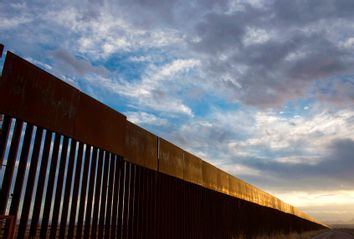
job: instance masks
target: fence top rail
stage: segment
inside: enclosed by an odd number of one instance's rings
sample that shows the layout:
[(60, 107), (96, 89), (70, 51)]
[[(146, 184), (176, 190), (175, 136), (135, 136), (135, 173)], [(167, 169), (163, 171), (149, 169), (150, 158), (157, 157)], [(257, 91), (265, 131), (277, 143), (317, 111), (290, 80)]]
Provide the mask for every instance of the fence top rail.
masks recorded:
[(103, 149), (122, 156), (128, 161), (143, 166), (222, 193), (264, 206), (276, 209), (299, 217), (312, 222), (324, 225), (294, 207), (263, 191), (221, 170), (190, 153), (128, 121), (124, 115), (103, 104), (70, 85), (12, 53), (7, 52), (0, 84), (0, 112), (75, 139), (87, 144)]

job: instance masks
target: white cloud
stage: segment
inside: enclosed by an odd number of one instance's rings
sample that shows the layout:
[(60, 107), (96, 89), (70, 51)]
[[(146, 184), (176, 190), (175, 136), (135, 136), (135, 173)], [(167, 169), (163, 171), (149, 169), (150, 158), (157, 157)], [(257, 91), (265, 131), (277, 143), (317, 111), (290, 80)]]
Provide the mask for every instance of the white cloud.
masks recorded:
[(354, 37), (350, 37), (348, 38), (342, 43), (342, 47), (347, 48), (349, 50), (354, 48)]
[(24, 16), (8, 18), (1, 16), (0, 17), (1, 22), (0, 29), (2, 30), (6, 30), (13, 29), (17, 27), (18, 27), (23, 24), (29, 23), (33, 20), (29, 17)]
[(183, 80), (184, 74), (199, 66), (199, 61), (192, 59), (178, 59), (162, 66), (150, 65), (145, 74), (140, 81), (127, 81), (124, 79), (112, 79), (98, 76), (88, 77), (89, 82), (104, 88), (115, 93), (132, 99), (132, 104), (138, 105), (141, 107), (147, 107), (154, 110), (164, 112), (184, 114), (188, 116), (193, 116), (193, 113), (190, 107), (183, 103), (182, 99), (173, 91), (187, 86), (190, 82)]
[(167, 125), (168, 121), (165, 119), (157, 117), (155, 115), (144, 112), (128, 112), (124, 113), (127, 115), (128, 120), (139, 125), (144, 124), (159, 126)]
[[(180, 127), (178, 132), (174, 135), (173, 139), (183, 146), (188, 148), (192, 152), (204, 152), (207, 160), (211, 160), (216, 164), (228, 170), (232, 171), (234, 167), (238, 168), (245, 158), (255, 158), (262, 159), (269, 163), (274, 162), (282, 164), (289, 164), (316, 165), (327, 156), (330, 150), (329, 145), (334, 141), (338, 139), (354, 139), (352, 132), (354, 132), (354, 125), (351, 123), (354, 116), (354, 111), (347, 110), (343, 110), (335, 112), (326, 111), (318, 112), (312, 112), (312, 115), (305, 117), (295, 117), (289, 118), (272, 112), (264, 111), (243, 111), (226, 112), (215, 110), (213, 113), (202, 119), (193, 119), (193, 122), (188, 122)], [(236, 171), (242, 175), (242, 170)]]
[(158, 48), (181, 44), (184, 40), (184, 36), (177, 31), (172, 29), (160, 29), (148, 30), (134, 26), (122, 18), (116, 15), (112, 15), (109, 9), (101, 6), (101, 10), (102, 14), (94, 15), (94, 12), (92, 17), (86, 12), (73, 7), (63, 9), (59, 11), (56, 9), (45, 14), (44, 20), (57, 24), (75, 33), (79, 36), (71, 47), (77, 47), (82, 54), (88, 54), (91, 59), (100, 58), (106, 58), (114, 53), (124, 51), (132, 51), (143, 48)]
[(243, 44), (246, 46), (257, 44), (262, 44), (266, 42), (271, 39), (271, 33), (266, 31), (267, 30), (254, 28), (248, 27), (245, 35), (243, 38)]
[(251, 176), (261, 176), (262, 174), (263, 173), (259, 170), (249, 167), (246, 166), (241, 164), (235, 164), (233, 165), (229, 165), (226, 167), (221, 165), (220, 168), (226, 171), (232, 175)]

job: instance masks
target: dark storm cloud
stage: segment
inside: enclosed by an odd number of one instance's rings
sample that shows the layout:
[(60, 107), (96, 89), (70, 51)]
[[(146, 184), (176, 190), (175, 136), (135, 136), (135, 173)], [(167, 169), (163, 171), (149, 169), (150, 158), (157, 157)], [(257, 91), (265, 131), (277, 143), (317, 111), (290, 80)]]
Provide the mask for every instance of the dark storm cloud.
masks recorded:
[[(207, 71), (216, 84), (221, 85), (228, 91), (232, 89), (231, 94), (235, 99), (248, 104), (267, 107), (279, 106), (290, 100), (306, 97), (314, 82), (347, 74), (353, 72), (354, 57), (352, 51), (339, 47), (338, 39), (334, 39), (329, 33), (348, 34), (342, 31), (340, 26), (332, 26), (340, 21), (350, 20), (354, 17), (349, 13), (354, 9), (354, 5), (343, 1), (325, 1), (320, 4), (310, 1), (277, 1), (265, 8), (257, 9), (248, 5), (241, 11), (236, 11), (231, 14), (219, 13), (208, 14), (194, 27), (194, 33), (200, 38), (198, 42), (190, 44), (194, 50), (207, 55), (205, 59)], [(266, 35), (264, 41), (254, 43), (247, 39), (247, 33), (251, 30), (263, 30), (262, 34)], [(227, 72), (231, 80), (226, 80), (221, 77)], [(226, 61), (219, 61), (221, 55), (227, 55)], [(246, 66), (246, 70), (241, 68)]]
[(332, 189), (352, 189), (354, 185), (354, 141), (350, 139), (336, 139), (329, 146), (329, 153), (316, 164), (297, 164), (282, 162), (276, 162), (267, 160), (251, 158), (245, 159), (241, 162), (245, 165), (260, 171), (261, 175), (260, 177), (248, 176), (245, 177), (259, 185), (265, 186), (273, 185), (273, 187), (299, 190), (314, 189), (321, 190)]
[(311, 0), (304, 0), (288, 1), (278, 0), (274, 2), (274, 3), (272, 8), (279, 23), (281, 23), (287, 26), (303, 26), (307, 24), (315, 22), (323, 19), (327, 20), (332, 19), (350, 19), (354, 18), (353, 12), (354, 10), (354, 2), (346, 0), (324, 0), (319, 2)]

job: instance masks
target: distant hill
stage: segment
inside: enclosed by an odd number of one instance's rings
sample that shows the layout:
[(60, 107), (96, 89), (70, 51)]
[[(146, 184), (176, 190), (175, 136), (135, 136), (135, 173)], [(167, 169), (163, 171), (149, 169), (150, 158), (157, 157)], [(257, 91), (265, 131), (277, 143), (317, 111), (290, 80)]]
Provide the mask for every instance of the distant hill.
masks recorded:
[(328, 225), (333, 228), (354, 228), (354, 218), (348, 221), (330, 221), (324, 223), (327, 225)]

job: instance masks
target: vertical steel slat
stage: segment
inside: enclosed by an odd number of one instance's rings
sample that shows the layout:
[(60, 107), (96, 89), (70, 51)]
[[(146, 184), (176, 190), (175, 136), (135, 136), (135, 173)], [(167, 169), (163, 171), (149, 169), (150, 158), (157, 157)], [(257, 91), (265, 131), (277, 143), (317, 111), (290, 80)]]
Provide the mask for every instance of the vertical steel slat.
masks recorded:
[(16, 120), (15, 128), (13, 133), (13, 137), (11, 143), (7, 162), (0, 193), (0, 215), (6, 214), (5, 213), (10, 190), (13, 173), (16, 160), (18, 152), (23, 124), (24, 123), (20, 120)]
[(162, 234), (162, 238), (168, 238), (168, 233), (167, 235), (168, 229), (168, 214), (169, 214), (167, 205), (168, 199), (169, 201), (168, 194), (168, 185), (167, 187), (168, 181), (168, 177), (165, 175), (161, 175), (161, 183), (162, 187), (161, 194), (161, 202), (160, 200), (161, 205), (162, 217), (161, 226)]
[(64, 136), (61, 156), (60, 161), (59, 170), (56, 189), (53, 213), (51, 225), (50, 238), (52, 239), (56, 237), (59, 218), (60, 207), (64, 178), (65, 171), (67, 159), (68, 143), (69, 145), (68, 137)]
[(42, 219), (40, 234), (41, 238), (47, 237), (46, 236), (48, 228), (50, 213), (52, 203), (52, 199), (54, 187), (54, 183), (57, 165), (57, 162), (59, 158), (60, 137), (60, 135), (56, 133), (55, 136), (53, 152), (50, 167), (48, 182), (46, 190), (44, 209)]
[(98, 238), (103, 238), (104, 227), (106, 211), (107, 190), (107, 185), (109, 173), (110, 157), (109, 153), (106, 150), (104, 158), (104, 169), (102, 187), (101, 201), (100, 203), (101, 205), (100, 210), (98, 236)]
[(133, 229), (134, 233), (132, 234), (136, 237), (134, 238), (140, 238), (140, 224), (139, 226), (140, 220), (140, 215), (141, 199), (140, 195), (141, 181), (141, 168), (140, 166), (136, 166), (136, 177), (135, 179), (136, 183), (136, 187), (135, 194), (136, 200), (133, 217), (135, 218), (134, 221), (135, 221)]
[(136, 183), (136, 167), (138, 167), (134, 164), (132, 164), (132, 181), (131, 185), (132, 189), (131, 198), (132, 205), (131, 208), (132, 210), (130, 214), (131, 221), (130, 226), (130, 232), (129, 234), (131, 238), (135, 238), (136, 236), (135, 237), (136, 231), (135, 233), (136, 215)]
[(168, 176), (168, 202), (169, 202), (167, 206), (168, 210), (168, 238), (174, 238), (173, 226), (172, 224), (174, 215), (173, 212), (174, 202), (173, 193), (174, 187), (173, 183), (172, 178), (171, 176)]
[(123, 216), (123, 220), (122, 227), (123, 225), (122, 232), (122, 238), (124, 239), (128, 238), (128, 233), (129, 207), (129, 195), (130, 189), (129, 191), (130, 173), (130, 167), (128, 162), (126, 161), (124, 161), (124, 187), (123, 212), (122, 210)]
[(89, 238), (90, 234), (91, 224), (91, 219), (92, 207), (94, 192), (95, 180), (95, 176), (97, 161), (97, 149), (98, 148), (94, 147), (93, 150), (91, 162), (89, 187), (88, 192), (87, 202), (86, 211), (85, 221), (84, 238)]
[(161, 220), (160, 222), (161, 238), (166, 238), (168, 237), (166, 232), (168, 224), (166, 215), (168, 215), (167, 209), (166, 207), (168, 192), (166, 189), (167, 180), (166, 175), (164, 175), (160, 174), (160, 185), (161, 189), (160, 194)]
[(124, 176), (125, 178), (124, 171), (124, 162), (123, 160), (119, 160), (119, 193), (118, 200), (119, 198), (118, 210), (117, 217), (118, 215), (117, 230), (117, 234), (116, 238), (122, 238), (123, 219), (123, 213), (124, 195)]
[(85, 160), (84, 165), (84, 169), (82, 179), (82, 184), (80, 198), (80, 202), (78, 218), (76, 234), (76, 238), (81, 238), (82, 232), (83, 223), (85, 208), (86, 194), (87, 190), (88, 174), (90, 162), (90, 160), (91, 146), (87, 145), (86, 144)]
[(127, 199), (127, 188), (126, 184), (127, 180), (127, 176), (126, 161), (123, 161), (122, 170), (122, 199), (122, 204), (120, 205), (122, 210), (121, 211), (121, 238), (124, 239), (126, 238), (125, 227), (126, 227), (126, 223)]
[(134, 221), (132, 229), (132, 237), (139, 238), (139, 218), (139, 212), (140, 200), (139, 196), (140, 184), (140, 177), (139, 173), (140, 171), (140, 167), (137, 165), (135, 165), (135, 188), (134, 197), (136, 197), (136, 199), (134, 205), (134, 211), (133, 215)]
[(148, 230), (150, 237), (155, 237), (154, 232), (154, 228), (155, 224), (154, 219), (154, 201), (153, 182), (153, 174), (152, 170), (148, 169), (147, 170), (147, 180), (148, 186), (147, 191), (148, 195), (147, 200), (148, 198), (148, 219), (147, 219), (149, 223), (149, 230)]
[(65, 180), (66, 180), (64, 196), (62, 212), (60, 225), (59, 238), (64, 238), (65, 236), (67, 225), (67, 218), (68, 214), (69, 202), (70, 198), (72, 181), (75, 158), (76, 149), (77, 141), (73, 139), (72, 138), (70, 149), (70, 153), (69, 157), (67, 175)]
[(11, 121), (12, 121), (10, 117), (6, 115), (5, 114), (3, 119), (2, 126), (0, 133), (0, 167), (4, 166), (3, 165), (3, 161), (6, 147), (10, 130)]
[(154, 180), (153, 185), (154, 191), (153, 189), (154, 199), (154, 230), (154, 234), (156, 237), (157, 239), (158, 235), (158, 213), (157, 209), (158, 205), (157, 203), (158, 187), (157, 189), (158, 185), (157, 181), (158, 179), (158, 173), (159, 172), (155, 171), (153, 173)]
[[(191, 184), (189, 183), (185, 185), (183, 194), (184, 208), (184, 217), (187, 219), (184, 223), (184, 236), (187, 238), (192, 238), (194, 233), (188, 228), (193, 228), (193, 219), (191, 215), (190, 214), (190, 206), (192, 203), (193, 205), (196, 200), (196, 195), (197, 191), (192, 194), (191, 192), (190, 194), (190, 188)], [(196, 206), (194, 210), (196, 215), (198, 215), (198, 209)], [(187, 195), (189, 195), (190, 199), (189, 202), (187, 199)], [(194, 232), (198, 230), (195, 227)]]
[(98, 163), (97, 168), (96, 185), (95, 194), (95, 198), (93, 215), (92, 230), (91, 234), (91, 238), (96, 238), (97, 234), (97, 228), (99, 212), (100, 200), (101, 191), (102, 177), (103, 157), (103, 150), (100, 150), (99, 155)]
[(44, 185), (46, 177), (47, 167), (49, 158), (50, 150), (52, 139), (52, 132), (47, 130), (46, 133), (44, 147), (42, 156), (41, 163), (38, 180), (36, 193), (33, 212), (31, 223), (30, 231), (30, 235), (31, 237), (35, 237), (37, 231), (37, 227), (39, 219), (40, 210), (41, 210), (43, 192), (44, 188)]
[(144, 199), (143, 214), (144, 226), (144, 234), (148, 235), (150, 238), (150, 229), (151, 223), (149, 219), (150, 208), (149, 201), (149, 173), (148, 169), (144, 169)]
[(18, 168), (15, 185), (10, 208), (10, 215), (14, 215), (16, 220), (18, 212), (18, 209), (20, 202), (21, 195), (23, 187), (23, 183), (25, 176), (27, 161), (29, 157), (31, 141), (33, 132), (33, 125), (29, 124), (27, 124), (21, 153)]
[(176, 209), (178, 206), (178, 196), (176, 193), (178, 189), (178, 182), (175, 178), (171, 178), (173, 183), (172, 190), (171, 199), (172, 203), (171, 207), (172, 211), (171, 222), (172, 234), (173, 234), (172, 238), (179, 238), (179, 233), (180, 233), (179, 229), (180, 223), (178, 223), (178, 217), (179, 211), (178, 213)]
[(77, 210), (78, 198), (80, 183), (81, 172), (82, 168), (83, 148), (83, 143), (79, 141), (78, 154), (77, 152), (76, 165), (73, 191), (71, 207), (70, 211), (69, 224), (67, 238), (73, 238), (75, 230), (76, 212)]
[(112, 212), (112, 225), (111, 238), (116, 238), (117, 224), (117, 218), (119, 214), (117, 210), (118, 210), (118, 203), (119, 203), (118, 199), (120, 187), (120, 173), (119, 168), (120, 162), (121, 160), (119, 156), (115, 155), (115, 167), (114, 186), (113, 207)]
[(147, 215), (148, 231), (148, 235), (153, 238), (154, 237), (153, 233), (154, 229), (153, 228), (155, 223), (153, 220), (153, 204), (152, 200), (153, 195), (152, 190), (152, 174), (151, 170), (147, 169)]
[(179, 208), (180, 198), (180, 194), (178, 194), (179, 186), (180, 182), (174, 178), (173, 179), (174, 183), (173, 198), (174, 202), (173, 209), (173, 215), (175, 215), (172, 219), (173, 231), (175, 231), (174, 236), (175, 234), (174, 238), (181, 238), (180, 235), (181, 231), (182, 231), (180, 227), (181, 227), (181, 222), (179, 222), (180, 215), (180, 211), (182, 210), (176, 210)]
[(106, 239), (110, 238), (111, 225), (112, 219), (111, 217), (112, 213), (111, 214), (112, 208), (113, 190), (113, 184), (115, 168), (115, 155), (111, 154), (110, 157), (110, 170), (108, 186), (107, 205), (106, 217), (105, 226), (105, 237)]
[(155, 192), (156, 198), (156, 234), (156, 238), (162, 238), (161, 233), (162, 230), (160, 229), (161, 225), (162, 218), (161, 209), (161, 188), (160, 177), (159, 179), (160, 175), (158, 172), (154, 175), (156, 176), (155, 182), (156, 186), (156, 194)]
[(139, 216), (139, 221), (140, 219), (139, 225), (141, 225), (140, 232), (140, 238), (144, 238), (144, 235), (148, 234), (146, 233), (147, 223), (145, 219), (146, 217), (146, 207), (147, 209), (146, 202), (146, 168), (141, 168), (141, 204)]
[(37, 128), (36, 132), (34, 145), (31, 160), (26, 187), (25, 195), (24, 198), (24, 202), (21, 215), (20, 222), (18, 230), (18, 238), (22, 238), (24, 237), (27, 226), (27, 222), (29, 214), (31, 204), (34, 185), (38, 162), (42, 139), (43, 133), (43, 129), (41, 128)]
[(133, 166), (132, 164), (127, 162), (129, 179), (127, 183), (128, 192), (127, 205), (127, 219), (126, 234), (126, 238), (131, 238), (130, 232), (131, 230), (132, 221), (132, 217), (131, 212), (132, 214), (133, 199), (132, 194), (133, 188), (132, 184), (133, 176)]

